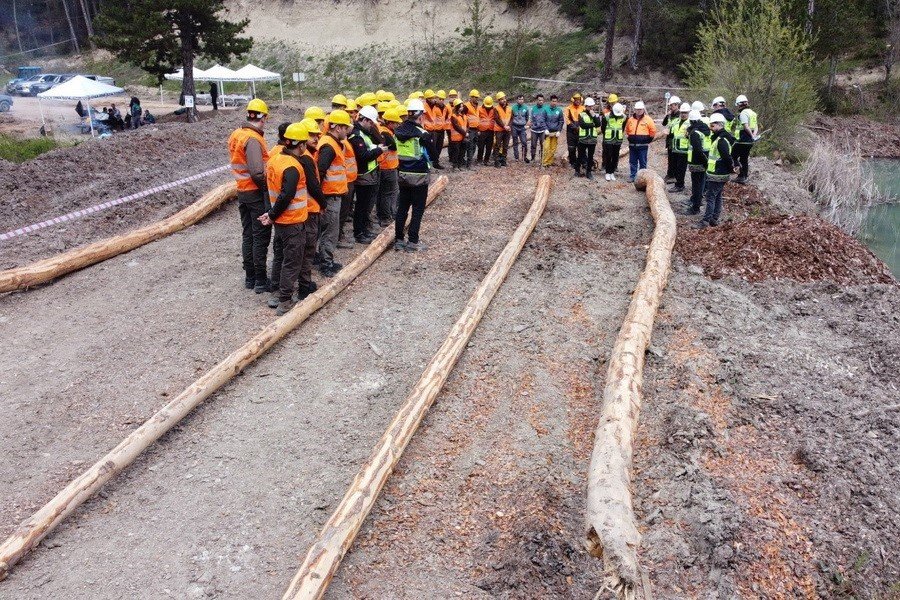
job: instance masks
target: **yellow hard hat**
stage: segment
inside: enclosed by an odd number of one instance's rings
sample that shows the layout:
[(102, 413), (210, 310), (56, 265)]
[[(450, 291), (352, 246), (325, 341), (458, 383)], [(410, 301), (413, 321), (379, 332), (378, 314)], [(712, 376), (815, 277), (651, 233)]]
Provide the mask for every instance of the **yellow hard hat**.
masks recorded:
[(463, 104), (462, 100), (458, 98), (455, 98), (453, 102), (453, 106), (455, 107)]
[(357, 111), (358, 107), (356, 101), (352, 99), (347, 99), (346, 109), (348, 112)]
[(337, 94), (332, 98), (331, 102), (333, 105), (337, 105), (346, 106), (348, 101), (347, 97), (342, 94)]
[(607, 97), (607, 101), (610, 103), (614, 103), (618, 102), (619, 98), (614, 92)]
[(392, 95), (388, 92), (384, 90), (380, 90), (376, 92), (377, 101), (382, 102), (386, 102), (390, 100), (390, 96)]
[(296, 122), (290, 124), (285, 131), (283, 136), (285, 140), (301, 141), (305, 141), (309, 139), (309, 131), (302, 123)]
[(480, 92), (476, 89), (472, 89), (469, 94), (470, 97), (480, 98)]
[(395, 108), (390, 108), (384, 112), (383, 118), (386, 122), (390, 122), (401, 123), (402, 119), (400, 112)]
[(425, 96), (423, 92), (421, 91), (416, 91), (412, 94), (415, 94), (411, 97), (418, 99), (424, 99)]
[(582, 97), (581, 93), (577, 93), (577, 92), (572, 96), (572, 100), (578, 99), (582, 99)]
[(365, 106), (375, 106), (379, 101), (375, 93), (370, 92), (366, 92), (357, 98), (356, 102), (360, 107)]
[(506, 98), (506, 94), (504, 92), (500, 91), (496, 93), (495, 98), (498, 101)]
[(309, 134), (321, 134), (321, 130), (318, 124), (314, 118), (305, 118), (299, 122), (308, 130)]
[(386, 92), (385, 95), (387, 101), (396, 101), (396, 99), (395, 95), (391, 92)]
[(255, 98), (250, 100), (247, 106), (247, 112), (251, 112), (260, 113), (266, 115), (268, 114), (269, 110), (266, 103), (260, 99)]
[(486, 96), (483, 102), (483, 105), (488, 108), (492, 107), (493, 105), (493, 100), (491, 96)]
[(458, 92), (454, 89), (450, 89), (448, 93), (448, 96), (458, 96)]
[(400, 105), (400, 104), (396, 99), (392, 99), (387, 102), (389, 108), (394, 108)]
[(436, 94), (438, 98), (442, 99), (446, 99), (447, 95), (445, 91), (446, 90), (438, 90)]
[(427, 89), (423, 94), (424, 99), (428, 99), (436, 97), (436, 93), (431, 89)]
[(304, 113), (304, 119), (323, 120), (327, 117), (323, 109), (317, 106), (308, 107)]
[(332, 110), (328, 116), (328, 120), (329, 124), (334, 125), (341, 125), (352, 126), (353, 124), (350, 116), (348, 112), (340, 109)]
[(383, 113), (389, 109), (390, 107), (389, 103), (385, 101), (382, 101), (377, 104), (376, 108), (378, 113)]

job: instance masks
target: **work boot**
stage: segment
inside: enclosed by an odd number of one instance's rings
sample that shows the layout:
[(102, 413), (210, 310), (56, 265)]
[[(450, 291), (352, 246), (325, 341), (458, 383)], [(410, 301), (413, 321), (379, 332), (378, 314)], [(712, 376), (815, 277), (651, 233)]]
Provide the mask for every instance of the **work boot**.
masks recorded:
[(405, 244), (405, 252), (418, 252), (422, 251), (427, 250), (427, 245), (421, 242), (415, 243), (409, 243)]
[(260, 294), (273, 291), (273, 288), (271, 282), (267, 277), (262, 279), (257, 279), (255, 283), (254, 289), (255, 293)]
[(296, 306), (297, 303), (293, 300), (290, 300), (279, 303), (276, 310), (276, 316), (283, 316)]
[(348, 238), (343, 239), (338, 241), (336, 247), (339, 249), (352, 249), (355, 247), (355, 243), (352, 239)]
[(664, 183), (674, 183), (675, 181), (675, 177), (673, 176), (668, 176), (664, 178)]
[(318, 286), (316, 282), (312, 281), (305, 283), (301, 281), (298, 284), (298, 295), (302, 291), (308, 294), (314, 293), (318, 290)]
[(273, 292), (271, 296), (267, 302), (267, 307), (274, 309), (278, 307), (280, 303), (279, 295), (277, 292)]
[(670, 188), (668, 190), (669, 193), (675, 193), (684, 192), (685, 188), (682, 184), (682, 186), (677, 186), (677, 185)]
[(708, 221), (704, 220), (700, 220), (700, 221), (696, 223), (693, 227), (696, 229), (703, 229), (713, 226)]
[(575, 176), (577, 177), (581, 177), (581, 172), (580, 167), (575, 167), (574, 172), (575, 170)]
[(400, 251), (406, 248), (407, 243), (403, 240), (396, 240), (394, 244), (394, 250), (396, 251)]
[(245, 288), (249, 290), (254, 289), (255, 283), (255, 279), (254, 275), (248, 272), (245, 276)]
[(593, 175), (591, 171), (587, 171), (586, 173), (586, 177), (588, 180), (592, 180), (594, 179)]
[(388, 227), (393, 224), (393, 220), (389, 219), (379, 219), (379, 223), (380, 227), (384, 228)]
[(692, 207), (686, 207), (679, 212), (683, 215), (690, 216), (700, 215), (700, 209)]

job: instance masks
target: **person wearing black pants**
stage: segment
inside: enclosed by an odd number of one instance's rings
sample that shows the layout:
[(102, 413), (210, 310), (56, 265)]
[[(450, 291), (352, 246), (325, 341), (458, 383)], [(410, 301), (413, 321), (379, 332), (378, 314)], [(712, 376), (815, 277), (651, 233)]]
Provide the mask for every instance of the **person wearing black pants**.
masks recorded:
[[(395, 250), (404, 250), (408, 252), (420, 251), (425, 249), (419, 238), (420, 227), (427, 201), (431, 164), (429, 158), (435, 150), (432, 136), (420, 124), (425, 109), (421, 101), (413, 99), (408, 101), (408, 113), (404, 121), (395, 131), (399, 164), (399, 186), (398, 207), (395, 222)], [(406, 219), (411, 208), (412, 214), (408, 232), (406, 226)]]
[(695, 109), (689, 112), (688, 140), (690, 144), (687, 155), (688, 168), (690, 173), (692, 187), (690, 199), (685, 214), (692, 215), (699, 214), (705, 191), (707, 162), (711, 132), (708, 125), (703, 121), (701, 113)]
[(705, 214), (702, 220), (697, 223), (696, 227), (703, 228), (718, 225), (722, 210), (722, 197), (724, 188), (734, 169), (734, 163), (730, 152), (735, 139), (725, 128), (725, 118), (720, 114), (712, 114), (710, 120), (710, 128), (712, 132), (706, 172), (707, 179), (705, 196), (706, 206)]
[(735, 161), (739, 165), (740, 169), (736, 183), (745, 183), (749, 175), (749, 158), (753, 144), (739, 141), (734, 144), (732, 155)]
[(355, 185), (356, 196), (353, 217), (354, 236), (357, 243), (368, 244), (376, 237), (371, 228), (371, 215), (378, 196), (380, 177), (380, 171), (377, 161), (378, 157), (388, 149), (382, 143), (382, 137), (377, 127), (378, 115), (375, 107), (366, 106), (359, 110), (359, 118), (348, 140), (352, 146), (358, 167), (358, 175)]
[(670, 131), (672, 135), (670, 163), (672, 176), (675, 185), (667, 191), (671, 193), (683, 192), (685, 188), (684, 184), (688, 161), (687, 154), (690, 144), (688, 132), (690, 107), (688, 103), (683, 103), (680, 107), (678, 118), (670, 119)]
[(593, 179), (593, 162), (601, 121), (600, 116), (594, 113), (595, 102), (592, 97), (585, 98), (584, 109), (579, 115), (577, 123), (578, 129), (578, 135), (577, 156), (575, 170), (577, 176), (581, 176), (580, 167), (584, 166), (584, 174), (587, 179)]

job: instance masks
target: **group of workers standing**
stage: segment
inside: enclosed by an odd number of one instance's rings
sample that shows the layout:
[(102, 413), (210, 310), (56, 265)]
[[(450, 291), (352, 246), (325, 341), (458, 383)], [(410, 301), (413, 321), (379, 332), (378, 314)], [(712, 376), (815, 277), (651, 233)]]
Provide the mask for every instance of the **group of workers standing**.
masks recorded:
[[(443, 169), (440, 157), (446, 141), (451, 169), (472, 168), (473, 163), (505, 168), (510, 144), (516, 159), (551, 166), (556, 155), (559, 135), (565, 131), (569, 162), (576, 174), (593, 180), (595, 146), (601, 141), (603, 170), (607, 181), (615, 180), (622, 143), (629, 142), (629, 182), (647, 165), (648, 148), (657, 136), (657, 128), (641, 100), (634, 103), (629, 114), (615, 93), (608, 95), (601, 109), (593, 98), (576, 93), (564, 110), (554, 94), (545, 105), (543, 94), (536, 94), (533, 105), (526, 105), (522, 94), (510, 105), (504, 91), (482, 99), (479, 90), (472, 89), (465, 103), (456, 91), (430, 90), (412, 93), (402, 104), (388, 91), (368, 92), (354, 99), (338, 94), (332, 98), (330, 112), (315, 106), (306, 109), (303, 120), (278, 126), (278, 143), (269, 149), (264, 136), (269, 110), (264, 101), (255, 98), (247, 105), (247, 120), (227, 140), (232, 171), (237, 182), (246, 287), (259, 293), (274, 292), (268, 303), (280, 315), (318, 288), (311, 275), (314, 263), (324, 277), (334, 277), (343, 266), (335, 260), (336, 250), (371, 243), (375, 238), (373, 211), (380, 227), (395, 226), (395, 251), (417, 252), (426, 248), (418, 239), (432, 168)], [(667, 128), (668, 182), (675, 183), (672, 192), (684, 191), (686, 171), (691, 173), (692, 192), (685, 212), (697, 215), (705, 195), (706, 212), (698, 227), (718, 225), (724, 185), (739, 165), (739, 184), (747, 181), (749, 151), (759, 135), (756, 114), (743, 94), (737, 98), (738, 115), (731, 113), (720, 96), (713, 101), (711, 115), (704, 116), (705, 107), (699, 100), (690, 105), (673, 96), (662, 124)], [(274, 250), (270, 278), (267, 266), (270, 242)], [(345, 225), (352, 223), (352, 238)]]

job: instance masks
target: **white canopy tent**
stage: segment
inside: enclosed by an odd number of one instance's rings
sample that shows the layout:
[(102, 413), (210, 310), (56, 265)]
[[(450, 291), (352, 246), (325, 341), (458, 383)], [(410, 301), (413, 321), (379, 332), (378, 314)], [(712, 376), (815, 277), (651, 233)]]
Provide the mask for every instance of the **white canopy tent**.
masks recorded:
[[(164, 75), (164, 79), (172, 81), (182, 81), (184, 77), (184, 68), (180, 68), (173, 73)], [(193, 76), (196, 81), (204, 75), (206, 72), (196, 67), (193, 67)], [(163, 91), (161, 83), (159, 87), (160, 95), (160, 104), (164, 104)]]
[(62, 100), (82, 100), (86, 102), (91, 129), (91, 135), (95, 135), (91, 113), (90, 99), (118, 95), (124, 92), (123, 88), (95, 81), (82, 76), (77, 75), (66, 82), (38, 94), (42, 122), (45, 126), (43, 110), (40, 103), (41, 99)]
[(281, 102), (284, 103), (283, 88), (283, 83), (281, 74), (265, 70), (252, 64), (248, 64), (236, 71), (236, 75), (240, 77), (242, 81), (249, 81), (252, 87), (254, 98), (256, 95), (255, 82), (260, 81), (278, 81), (280, 90)]

